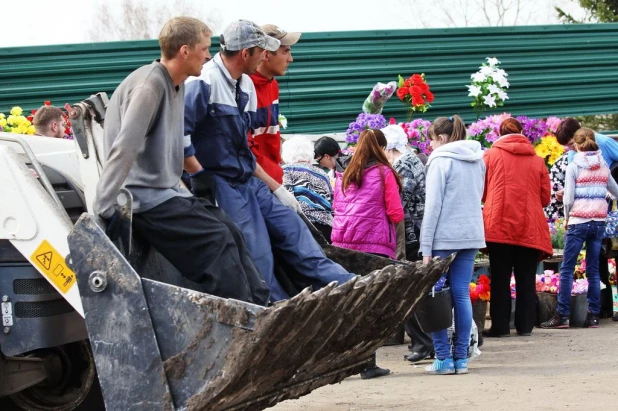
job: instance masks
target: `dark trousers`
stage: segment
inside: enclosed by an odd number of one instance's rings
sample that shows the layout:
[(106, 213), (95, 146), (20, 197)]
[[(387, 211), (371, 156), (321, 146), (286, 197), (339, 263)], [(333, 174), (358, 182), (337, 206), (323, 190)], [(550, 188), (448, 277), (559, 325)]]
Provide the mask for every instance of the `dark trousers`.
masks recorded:
[(415, 316), (416, 315), (412, 315), (404, 322), (404, 327), (405, 331), (411, 340), (411, 345), (410, 350), (413, 352), (422, 352), (433, 351), (433, 341), (431, 336), (423, 331), (420, 326)]
[(195, 290), (225, 298), (230, 298), (262, 305), (268, 304), (269, 290), (252, 260), (241, 232), (231, 219), (222, 210), (203, 198), (189, 197), (175, 197), (147, 211), (133, 215), (133, 226), (137, 234), (145, 239), (177, 269), (182, 275), (196, 284)]
[(526, 247), (488, 242), (487, 246), (489, 254), (491, 278), (490, 312), (493, 331), (500, 334), (506, 334), (510, 331), (509, 326), (511, 310), (510, 281), (512, 272), (514, 273), (516, 285), (516, 298), (515, 327), (519, 333), (530, 333), (534, 327), (536, 318), (536, 270), (539, 250)]

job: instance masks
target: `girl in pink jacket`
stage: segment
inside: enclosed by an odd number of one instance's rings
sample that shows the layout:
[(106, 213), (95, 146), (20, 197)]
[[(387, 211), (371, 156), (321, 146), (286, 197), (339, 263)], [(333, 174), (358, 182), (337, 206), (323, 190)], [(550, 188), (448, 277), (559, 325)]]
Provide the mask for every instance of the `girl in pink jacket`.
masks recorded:
[(384, 150), (387, 144), (384, 134), (378, 129), (370, 129), (361, 132), (356, 149), (345, 171), (337, 170), (336, 175), (333, 206), (334, 212), (333, 226), (331, 238), (333, 245), (354, 250), (395, 258), (396, 246), (396, 238), (395, 225), (403, 220), (404, 214), (400, 193), (402, 188), (400, 178), (387, 160)]

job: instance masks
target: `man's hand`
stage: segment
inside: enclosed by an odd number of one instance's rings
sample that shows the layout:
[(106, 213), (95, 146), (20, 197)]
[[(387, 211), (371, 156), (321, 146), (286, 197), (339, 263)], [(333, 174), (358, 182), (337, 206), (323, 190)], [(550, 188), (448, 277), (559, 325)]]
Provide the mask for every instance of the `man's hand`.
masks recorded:
[(196, 197), (200, 197), (208, 200), (214, 205), (216, 201), (216, 181), (214, 177), (208, 172), (203, 169), (197, 173), (190, 175), (190, 179), (193, 193)]
[(423, 263), (424, 265), (429, 264), (430, 260), (431, 262), (432, 256), (424, 256), (423, 259)]
[(291, 208), (298, 213), (302, 213), (300, 205), (293, 194), (288, 191), (282, 184), (273, 193), (280, 201), (284, 206)]
[(556, 191), (555, 196), (557, 200), (561, 202), (563, 201), (564, 191), (565, 190), (558, 190), (560, 191)]

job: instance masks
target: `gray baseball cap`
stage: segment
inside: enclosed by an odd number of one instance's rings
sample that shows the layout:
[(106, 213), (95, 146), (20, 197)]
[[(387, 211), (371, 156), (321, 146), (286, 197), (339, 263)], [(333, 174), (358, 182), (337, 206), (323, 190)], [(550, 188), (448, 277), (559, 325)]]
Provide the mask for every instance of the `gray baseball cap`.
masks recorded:
[(267, 35), (258, 25), (250, 21), (241, 19), (231, 23), (227, 26), (222, 35), (221, 48), (230, 51), (238, 51), (247, 48), (251, 48), (257, 46), (268, 51), (277, 51), (280, 46), (280, 41)]

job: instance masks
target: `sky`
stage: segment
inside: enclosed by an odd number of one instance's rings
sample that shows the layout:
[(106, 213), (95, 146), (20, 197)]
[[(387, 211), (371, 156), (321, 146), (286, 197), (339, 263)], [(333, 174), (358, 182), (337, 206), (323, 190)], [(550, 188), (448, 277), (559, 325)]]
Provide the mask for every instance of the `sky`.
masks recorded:
[[(259, 24), (274, 23), (289, 31), (314, 32), (452, 27), (480, 26), (497, 25), (500, 20), (505, 25), (531, 25), (560, 24), (553, 6), (557, 5), (579, 17), (583, 15), (577, 1), (571, 0), (314, 0), (303, 2), (272, 0), (204, 0), (200, 1), (180, 0), (81, 0), (71, 3), (42, 0), (28, 0), (28, 18), (4, 18), (0, 24), (0, 48), (39, 45), (85, 43), (94, 41), (93, 30), (105, 34), (112, 31), (97, 23), (96, 16), (101, 14), (100, 4), (108, 5), (113, 22), (122, 22), (122, 1), (129, 1), (145, 5), (161, 18), (167, 13), (181, 14), (185, 10), (192, 9), (190, 14), (207, 21), (216, 34), (221, 33), (227, 24), (239, 18), (252, 20)], [(501, 20), (496, 3), (507, 9)], [(152, 23), (154, 36), (158, 33), (160, 24)]]

